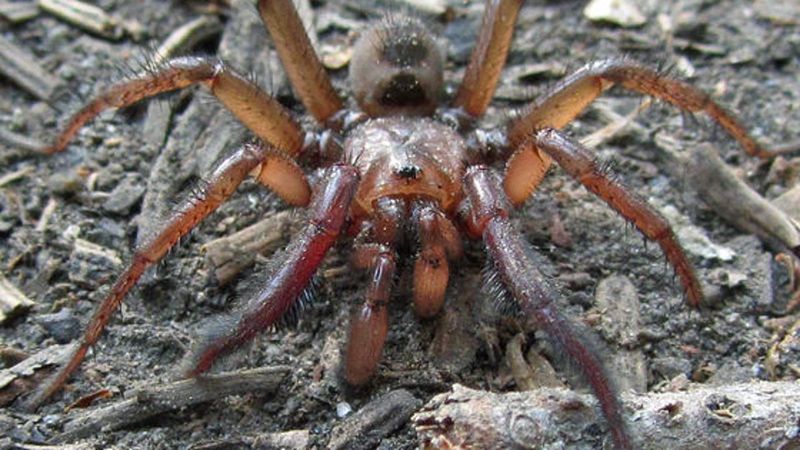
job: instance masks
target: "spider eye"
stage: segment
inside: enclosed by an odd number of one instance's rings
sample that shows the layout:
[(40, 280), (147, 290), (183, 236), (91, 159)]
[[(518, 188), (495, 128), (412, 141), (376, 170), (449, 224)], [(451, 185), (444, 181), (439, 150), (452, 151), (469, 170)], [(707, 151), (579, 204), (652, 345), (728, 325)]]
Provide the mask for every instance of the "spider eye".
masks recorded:
[(423, 63), (429, 52), (425, 44), (424, 40), (412, 32), (412, 34), (397, 36), (384, 42), (383, 59), (397, 67), (408, 67), (417, 66)]
[(356, 100), (363, 111), (372, 116), (401, 115), (429, 115), (435, 111), (443, 83), (443, 64), (440, 49), (428, 32), (419, 22), (410, 19), (397, 17), (386, 19), (377, 26), (365, 32), (355, 44), (350, 65), (350, 82)]

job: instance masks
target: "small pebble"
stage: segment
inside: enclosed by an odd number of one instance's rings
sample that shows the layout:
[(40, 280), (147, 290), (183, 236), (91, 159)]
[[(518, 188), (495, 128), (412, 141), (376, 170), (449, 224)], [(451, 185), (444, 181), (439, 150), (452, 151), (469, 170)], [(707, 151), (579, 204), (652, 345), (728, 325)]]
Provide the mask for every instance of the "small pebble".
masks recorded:
[(337, 417), (342, 418), (348, 415), (352, 412), (352, 407), (346, 402), (340, 402), (336, 404)]
[(56, 313), (48, 314), (44, 314), (37, 316), (36, 320), (46, 331), (53, 338), (60, 344), (65, 344), (76, 338), (81, 329), (79, 320), (75, 317), (71, 308), (65, 308)]
[(635, 2), (624, 0), (593, 0), (584, 8), (583, 13), (586, 18), (592, 21), (599, 22), (606, 22), (625, 27), (637, 27), (646, 23), (647, 19), (645, 15), (640, 11)]

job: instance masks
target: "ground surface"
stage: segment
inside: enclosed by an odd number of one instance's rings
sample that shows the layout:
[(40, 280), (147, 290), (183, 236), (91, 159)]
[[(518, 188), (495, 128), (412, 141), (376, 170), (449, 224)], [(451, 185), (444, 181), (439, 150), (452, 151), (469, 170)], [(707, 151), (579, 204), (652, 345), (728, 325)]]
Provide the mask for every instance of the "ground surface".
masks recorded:
[[(690, 312), (656, 245), (644, 247), (638, 234), (560, 170), (553, 170), (542, 188), (517, 214), (518, 222), (544, 256), (541, 269), (559, 281), (564, 311), (593, 327), (612, 356), (620, 343), (602, 322), (604, 310), (595, 306), (595, 287), (610, 275), (626, 276), (639, 292), (641, 330), (625, 344), (646, 357), (644, 376), (620, 375), (619, 385), (642, 383), (654, 390), (682, 375), (699, 382), (721, 383), (754, 378), (771, 379), (764, 362), (775, 331), (767, 327), (768, 319), (779, 317), (788, 297), (785, 272), (761, 243), (721, 221), (666, 167), (658, 139), (675, 138), (687, 149), (701, 141), (714, 141), (725, 160), (770, 198), (798, 183), (797, 158), (782, 171), (743, 155), (734, 143), (701, 117), (698, 124), (659, 104), (637, 118), (634, 125), (598, 150), (633, 188), (662, 207), (673, 205), (713, 241), (736, 252), (730, 261), (691, 255), (711, 296), (712, 307)], [(74, 337), (121, 267), (115, 260), (128, 261), (136, 238), (168, 204), (166, 194), (190, 186), (222, 149), (239, 139), (237, 129), (208, 95), (192, 90), (163, 103), (174, 112), (164, 133), (149, 127), (147, 107), (137, 107), (93, 121), (64, 153), (47, 159), (0, 143), (0, 175), (28, 169), (22, 177), (0, 187), (0, 265), (3, 275), (37, 303), (31, 310), (0, 327), (0, 343), (31, 354)], [(479, 288), (483, 254), (476, 243), (453, 272), (450, 300), (460, 308), (461, 331), (450, 330), (444, 320), (419, 323), (409, 309), (406, 277), (398, 282), (388, 343), (378, 375), (364, 392), (346, 393), (336, 381), (338, 352), (344, 341), (348, 309), (358, 302), (364, 279), (346, 268), (346, 244), (334, 251), (324, 266), (321, 296), (296, 328), (265, 335), (221, 369), (287, 364), (295, 368), (277, 393), (231, 397), (169, 413), (122, 430), (98, 432), (84, 443), (125, 448), (237, 448), (248, 436), (290, 430), (309, 430), (311, 444), (323, 449), (338, 422), (337, 409), (344, 401), (354, 410), (385, 393), (404, 387), (423, 403), (455, 382), (478, 388), (500, 391), (516, 389), (505, 356), (506, 343), (521, 330), (520, 324), (493, 321)], [(624, 54), (655, 65), (670, 66), (738, 113), (756, 137), (770, 145), (797, 138), (800, 106), (800, 11), (772, 12), (763, 1), (699, 1), (644, 2), (645, 25), (630, 29), (590, 22), (580, 14), (585, 2), (527, 2), (520, 19), (508, 68), (486, 122), (500, 124), (509, 108), (520, 105), (564, 74), (591, 60)], [(39, 443), (57, 433), (65, 415), (62, 408), (81, 396), (104, 387), (121, 394), (137, 385), (169, 382), (202, 321), (228, 310), (250, 279), (257, 283), (259, 268), (248, 269), (227, 286), (216, 285), (200, 249), (201, 244), (236, 231), (284, 208), (272, 195), (250, 181), (139, 285), (71, 384), (71, 390), (32, 416), (10, 407), (0, 411), (2, 432), (14, 442)], [(107, 1), (98, 3), (115, 16), (141, 25), (143, 36), (114, 42), (85, 33), (46, 14), (20, 24), (0, 23), (4, 38), (25, 49), (62, 82), (54, 106), (67, 111), (118, 76), (120, 68), (155, 47), (175, 28), (211, 8), (205, 2)], [(235, 66), (253, 73), (300, 113), (266, 48), (267, 39), (254, 14), (223, 6), (206, 13), (221, 18), (225, 31), (199, 44), (198, 52), (219, 52)], [(0, 127), (43, 140), (50, 136), (64, 115), (5, 80), (0, 85)], [(356, 0), (315, 2), (313, 12), (322, 48), (332, 56), (344, 50), (365, 22), (379, 16), (379, 9)], [(454, 1), (449, 20), (417, 11), (444, 39), (449, 59), (449, 86), (454, 88), (469, 54), (482, 5)], [(605, 109), (625, 115), (639, 104), (639, 98), (615, 90), (569, 129), (580, 136), (606, 125)], [(415, 436), (410, 422), (383, 438), (380, 448), (415, 448)], [(773, 378), (790, 380), (797, 376), (785, 362), (778, 365)], [(102, 246), (112, 256), (83, 251), (77, 238)], [(524, 348), (545, 348), (540, 335), (530, 331)], [(345, 70), (333, 71), (337, 86), (346, 91)], [(36, 228), (49, 203), (55, 204), (46, 224)], [(586, 445), (601, 446), (602, 432)]]

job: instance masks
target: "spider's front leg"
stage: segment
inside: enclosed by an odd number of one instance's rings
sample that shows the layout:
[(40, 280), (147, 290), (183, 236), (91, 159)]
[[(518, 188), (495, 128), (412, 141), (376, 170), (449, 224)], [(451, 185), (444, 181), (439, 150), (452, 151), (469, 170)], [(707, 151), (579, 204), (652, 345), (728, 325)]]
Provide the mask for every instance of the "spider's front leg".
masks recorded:
[(126, 107), (144, 99), (197, 84), (205, 85), (218, 100), (259, 138), (293, 156), (301, 150), (304, 139), (304, 132), (280, 103), (257, 86), (225, 65), (222, 61), (213, 58), (181, 57), (169, 60), (152, 69), (110, 87), (87, 104), (71, 117), (52, 145), (41, 150), (42, 153), (50, 154), (62, 151), (83, 125), (107, 109)]
[(128, 291), (132, 288), (147, 268), (162, 259), (169, 250), (231, 195), (248, 174), (255, 172), (261, 182), (274, 187), (283, 198), (304, 204), (308, 202), (310, 191), (304, 176), (295, 163), (284, 154), (257, 142), (246, 145), (223, 160), (183, 202), (178, 205), (162, 224), (159, 231), (148, 237), (136, 248), (132, 261), (119, 277), (111, 290), (100, 304), (89, 322), (81, 339), (70, 355), (68, 360), (40, 390), (28, 404), (29, 408), (34, 409), (58, 390), (80, 364), (90, 347), (97, 342), (115, 310), (119, 307)]
[(307, 224), (298, 236), (294, 238), (282, 255), (283, 260), (275, 261), (266, 285), (238, 311), (228, 319), (225, 327), (217, 327), (212, 333), (194, 354), (190, 356), (190, 367), (187, 372), (187, 376), (197, 376), (209, 370), (216, 359), (250, 340), (258, 333), (276, 324), (286, 314), (308, 286), (327, 252), (336, 241), (349, 214), (350, 206), (359, 183), (359, 175), (354, 166), (340, 163), (332, 166), (325, 178), (325, 184), (314, 194), (310, 207), (310, 217)]
[(617, 447), (621, 449), (632, 449), (632, 443), (627, 433), (620, 405), (605, 369), (598, 357), (584, 344), (567, 319), (559, 313), (554, 301), (557, 296), (543, 275), (534, 267), (534, 251), (526, 240), (511, 224), (508, 218), (508, 202), (497, 175), (485, 166), (473, 166), (467, 170), (464, 181), (469, 207), (467, 225), (471, 230), (481, 235), (492, 263), (501, 281), (525, 316), (546, 331), (559, 346), (577, 364), (596, 395)]

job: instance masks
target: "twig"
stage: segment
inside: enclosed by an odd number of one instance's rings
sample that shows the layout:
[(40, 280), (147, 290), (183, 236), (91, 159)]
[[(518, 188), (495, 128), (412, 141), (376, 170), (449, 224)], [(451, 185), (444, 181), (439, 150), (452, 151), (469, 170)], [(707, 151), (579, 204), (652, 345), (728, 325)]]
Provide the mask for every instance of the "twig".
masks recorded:
[(309, 448), (310, 436), (309, 430), (289, 430), (291, 431), (272, 433), (264, 433), (253, 436), (238, 436), (206, 442), (201, 442), (190, 446), (187, 450), (225, 450), (233, 448), (269, 449), (278, 448), (294, 449)]
[(41, 445), (27, 444), (15, 443), (12, 448), (15, 450), (92, 450), (96, 448), (96, 445), (89, 443), (81, 443), (65, 445)]
[(190, 379), (154, 386), (143, 387), (132, 392), (126, 399), (104, 407), (85, 412), (67, 422), (64, 426), (65, 432), (55, 437), (54, 441), (59, 443), (72, 441), (90, 436), (102, 429), (117, 429), (167, 411), (214, 400), (231, 395), (238, 395), (253, 392), (271, 391), (278, 387), (291, 370), (287, 366), (277, 366), (208, 376)]
[(43, 142), (27, 136), (16, 133), (0, 128), (0, 141), (8, 146), (7, 147), (20, 149), (28, 151), (35, 151), (40, 149), (46, 145)]
[[(796, 429), (800, 416), (800, 386), (791, 382), (755, 382), (718, 386), (700, 386), (687, 392), (622, 395), (624, 410), (628, 412), (629, 432), (635, 447), (643, 450), (668, 448), (677, 449), (720, 448), (792, 448), (800, 442)], [(495, 394), (455, 385), (452, 392), (437, 396), (412, 418), (423, 448), (445, 448), (446, 443), (459, 443), (460, 448), (586, 448), (602, 445), (591, 440), (597, 437), (585, 431), (605, 426), (593, 396), (562, 389), (543, 389), (519, 393)]]
[(34, 171), (33, 167), (29, 166), (25, 166), (18, 170), (4, 175), (0, 177), (0, 188), (8, 184), (24, 177), (30, 173)]
[(111, 16), (101, 9), (93, 5), (75, 0), (39, 0), (39, 7), (43, 10), (51, 14), (64, 21), (93, 34), (112, 40), (118, 40), (122, 38), (124, 34), (124, 30), (119, 20)]
[(200, 42), (222, 32), (222, 25), (216, 17), (212, 16), (202, 16), (186, 23), (173, 31), (162, 43), (158, 48), (154, 57), (156, 63), (162, 62), (163, 59), (171, 57), (178, 53), (192, 48)]
[(601, 114), (605, 116), (609, 122), (606, 126), (582, 138), (580, 143), (591, 149), (597, 148), (609, 141), (629, 128), (641, 131), (642, 127), (634, 122), (634, 119), (641, 113), (651, 106), (652, 102), (651, 98), (645, 98), (637, 107), (624, 116), (617, 113), (603, 103), (598, 103), (596, 107)]
[(22, 88), (33, 95), (42, 100), (48, 100), (51, 96), (59, 80), (39, 65), (34, 58), (25, 51), (0, 36), (0, 73), (13, 81)]

